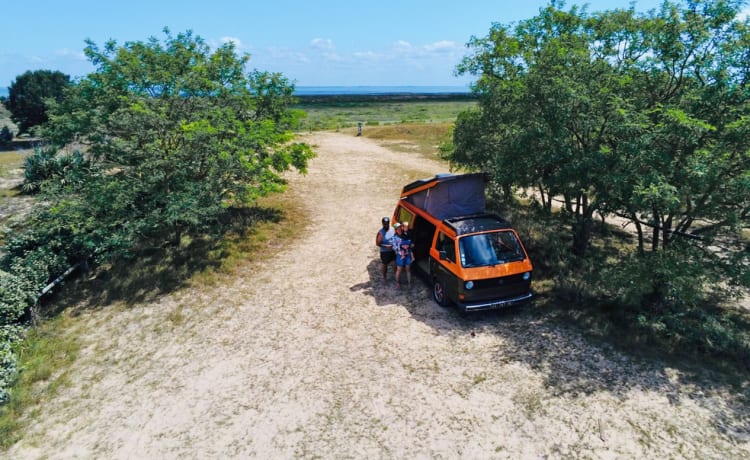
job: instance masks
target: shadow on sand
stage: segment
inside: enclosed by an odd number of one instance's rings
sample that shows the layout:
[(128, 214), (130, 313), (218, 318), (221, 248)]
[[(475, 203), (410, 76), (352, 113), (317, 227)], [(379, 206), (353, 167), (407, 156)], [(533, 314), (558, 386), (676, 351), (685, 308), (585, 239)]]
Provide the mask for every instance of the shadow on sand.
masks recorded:
[(425, 279), (415, 276), (412, 288), (396, 290), (391, 269), (387, 283), (382, 280), (380, 260), (375, 259), (368, 265), (369, 281), (351, 287), (350, 290), (361, 290), (372, 296), (379, 306), (400, 306), (407, 310), (413, 318), (430, 326), (440, 333), (460, 338), (470, 338), (482, 334), (501, 335), (503, 346), (491, 351), (498, 366), (519, 363), (532, 369), (544, 376), (544, 383), (553, 397), (564, 396), (575, 399), (599, 392), (605, 392), (624, 399), (635, 390), (653, 391), (662, 395), (672, 404), (677, 405), (685, 398), (693, 400), (712, 413), (717, 431), (737, 442), (750, 442), (750, 376), (742, 371), (729, 375), (669, 356), (660, 356), (651, 351), (642, 354), (635, 350), (618, 350), (611, 344), (587, 337), (583, 331), (559, 319), (544, 302), (497, 311), (478, 312), (463, 316), (454, 308), (442, 308), (432, 300), (430, 287)]

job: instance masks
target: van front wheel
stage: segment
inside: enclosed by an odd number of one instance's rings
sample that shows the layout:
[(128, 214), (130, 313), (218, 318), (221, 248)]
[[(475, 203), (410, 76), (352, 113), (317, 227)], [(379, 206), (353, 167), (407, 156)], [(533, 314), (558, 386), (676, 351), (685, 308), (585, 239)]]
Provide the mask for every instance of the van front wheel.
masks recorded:
[(442, 282), (437, 279), (433, 279), (433, 296), (436, 303), (442, 307), (447, 307), (450, 303), (446, 294), (444, 286)]

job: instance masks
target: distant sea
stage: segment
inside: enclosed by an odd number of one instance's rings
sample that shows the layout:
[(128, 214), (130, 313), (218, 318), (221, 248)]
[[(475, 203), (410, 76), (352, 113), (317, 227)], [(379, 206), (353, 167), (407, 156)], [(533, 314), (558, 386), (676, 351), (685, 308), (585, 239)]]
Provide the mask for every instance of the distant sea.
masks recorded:
[(296, 86), (294, 95), (305, 96), (340, 95), (379, 95), (402, 94), (467, 94), (471, 92), (468, 86)]
[[(467, 94), (471, 92), (468, 86), (297, 86), (295, 89), (295, 95), (304, 96), (343, 95), (378, 95), (401, 94)], [(4, 87), (0, 87), (0, 96), (4, 97), (8, 97), (8, 88)]]

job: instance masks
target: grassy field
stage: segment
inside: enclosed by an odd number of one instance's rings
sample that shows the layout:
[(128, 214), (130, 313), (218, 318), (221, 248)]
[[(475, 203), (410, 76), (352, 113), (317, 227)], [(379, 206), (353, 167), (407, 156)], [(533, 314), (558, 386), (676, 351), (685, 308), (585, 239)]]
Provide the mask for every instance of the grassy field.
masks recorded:
[(345, 96), (305, 97), (301, 98), (295, 108), (303, 110), (308, 116), (302, 121), (300, 129), (304, 131), (342, 129), (356, 126), (361, 122), (364, 127), (409, 123), (452, 123), (459, 113), (476, 106), (476, 100), (468, 96), (448, 96), (432, 95), (430, 96)]

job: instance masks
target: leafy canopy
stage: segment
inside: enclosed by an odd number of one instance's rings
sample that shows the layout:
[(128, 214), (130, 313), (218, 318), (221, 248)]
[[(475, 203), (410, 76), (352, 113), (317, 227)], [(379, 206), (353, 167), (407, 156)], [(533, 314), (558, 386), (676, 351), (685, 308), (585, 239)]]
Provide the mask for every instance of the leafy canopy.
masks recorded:
[[(478, 76), (474, 89), (479, 97), (478, 110), (463, 113), (457, 120), (452, 143), (442, 150), (455, 165), (488, 171), (503, 191), (535, 189), (549, 213), (554, 198), (559, 199), (570, 227), (573, 253), (585, 256), (591, 240), (594, 216), (614, 213), (631, 221), (638, 232), (638, 254), (662, 251), (676, 252), (659, 260), (673, 260), (696, 267), (695, 278), (701, 284), (746, 280), (747, 250), (719, 258), (711, 247), (716, 238), (750, 225), (750, 19), (737, 18), (743, 1), (690, 0), (674, 3), (666, 0), (658, 10), (639, 15), (633, 7), (593, 13), (576, 6), (566, 10), (562, 1), (554, 1), (533, 18), (514, 24), (494, 24), (487, 36), (470, 40), (471, 53), (459, 66), (457, 71)], [(710, 277), (705, 276), (709, 267), (723, 267)]]
[(126, 253), (138, 243), (148, 240), (179, 241), (181, 235), (219, 231), (223, 217), (231, 207), (245, 205), (266, 194), (283, 190), (285, 182), (281, 174), (293, 167), (304, 173), (313, 153), (308, 145), (292, 142), (299, 114), (289, 109), (293, 87), (283, 75), (257, 71), (244, 73), (249, 56), (237, 54), (231, 42), (212, 51), (203, 40), (189, 32), (172, 35), (165, 29), (166, 39), (162, 42), (153, 37), (145, 42), (129, 42), (121, 47), (110, 41), (101, 49), (89, 41), (84, 53), (98, 70), (70, 88), (64, 100), (53, 107), (46, 132), (47, 138), (58, 148), (73, 146), (86, 152), (93, 162), (84, 186), (66, 190), (71, 193), (54, 207), (56, 213), (85, 216), (86, 246), (92, 251)]
[(20, 133), (26, 133), (32, 128), (40, 125), (47, 121), (47, 104), (48, 100), (60, 101), (63, 95), (64, 90), (70, 83), (70, 77), (59, 71), (38, 70), (36, 71), (28, 71), (18, 77), (10, 84), (8, 97), (5, 103), (6, 107), (11, 113), (11, 118), (18, 126)]

